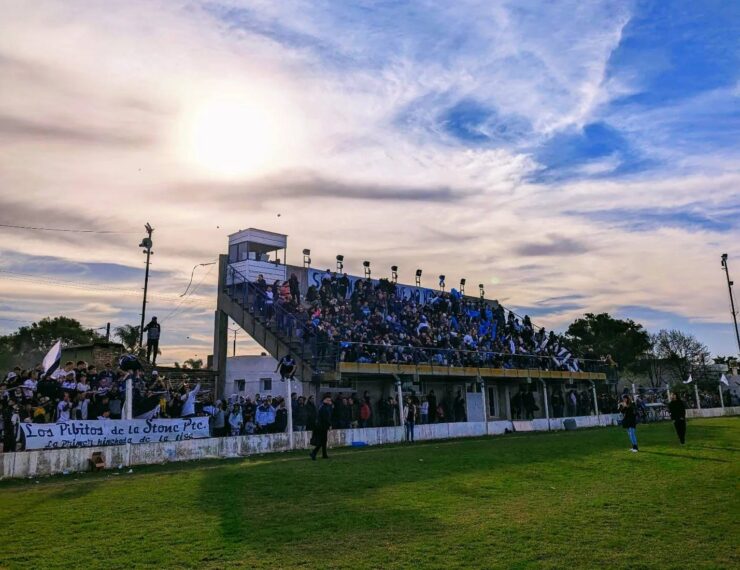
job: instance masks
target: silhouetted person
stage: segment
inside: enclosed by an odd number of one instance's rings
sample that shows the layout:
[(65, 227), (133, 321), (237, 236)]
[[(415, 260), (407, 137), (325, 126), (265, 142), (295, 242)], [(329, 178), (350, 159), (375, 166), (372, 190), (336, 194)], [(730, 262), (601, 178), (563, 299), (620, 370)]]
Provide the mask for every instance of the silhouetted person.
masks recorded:
[(673, 421), (675, 429), (680, 441), (681, 445), (685, 444), (686, 426), (687, 428), (686, 417), (686, 407), (679, 395), (674, 392), (671, 395), (671, 400), (668, 405), (668, 410)]
[(147, 361), (156, 364), (156, 359), (158, 352), (159, 341), (161, 332), (161, 325), (157, 322), (157, 318), (155, 315), (148, 324), (143, 329), (147, 334)]
[(322, 452), (322, 458), (328, 458), (327, 450), (328, 432), (331, 427), (332, 419), (332, 402), (330, 394), (325, 394), (322, 404), (318, 411), (316, 422), (312, 435), (311, 442), (314, 448), (310, 455), (312, 460), (316, 460), (316, 455), (320, 449)]

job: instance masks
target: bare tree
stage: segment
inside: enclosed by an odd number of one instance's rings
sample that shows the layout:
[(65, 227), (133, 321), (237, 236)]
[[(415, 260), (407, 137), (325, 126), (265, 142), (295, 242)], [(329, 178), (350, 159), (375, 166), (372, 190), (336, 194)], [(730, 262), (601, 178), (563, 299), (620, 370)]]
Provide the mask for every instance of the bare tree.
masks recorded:
[(702, 343), (691, 334), (676, 330), (660, 330), (653, 338), (653, 350), (655, 357), (661, 361), (668, 379), (673, 383), (684, 382), (690, 374), (702, 377), (706, 374), (709, 362), (710, 352), (707, 346)]

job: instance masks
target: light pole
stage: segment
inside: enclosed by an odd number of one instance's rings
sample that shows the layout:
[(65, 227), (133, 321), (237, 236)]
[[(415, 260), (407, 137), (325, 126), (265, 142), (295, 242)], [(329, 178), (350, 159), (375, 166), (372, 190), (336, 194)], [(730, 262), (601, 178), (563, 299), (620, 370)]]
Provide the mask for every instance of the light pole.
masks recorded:
[(153, 253), (151, 249), (152, 245), (152, 241), (151, 237), (154, 230), (147, 221), (145, 228), (147, 232), (147, 237), (143, 238), (139, 247), (145, 248), (143, 252), (147, 256), (146, 263), (144, 287), (140, 329), (139, 348), (141, 348), (143, 344), (143, 339), (146, 309), (148, 285), (150, 261), (150, 257)]
[(735, 308), (733, 293), (732, 286), (733, 288), (734, 282), (730, 278), (729, 274), (728, 261), (727, 263), (728, 256), (725, 252), (721, 256), (721, 261), (722, 267), (726, 275), (731, 306), (731, 310), (739, 353), (740, 353), (740, 333), (738, 329), (737, 316), (737, 312)]

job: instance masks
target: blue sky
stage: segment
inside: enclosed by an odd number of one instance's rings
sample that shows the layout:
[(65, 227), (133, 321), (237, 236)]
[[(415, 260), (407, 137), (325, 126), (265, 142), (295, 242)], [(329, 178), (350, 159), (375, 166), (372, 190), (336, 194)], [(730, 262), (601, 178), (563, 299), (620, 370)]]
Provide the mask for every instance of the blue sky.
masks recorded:
[[(148, 220), (156, 227), (152, 310), (167, 317), (165, 360), (208, 354), (212, 323), (214, 274), (204, 267), (195, 269), (196, 294), (181, 298), (194, 265), (209, 262), (225, 251), (227, 234), (250, 225), (288, 234), (292, 253), (310, 246), (316, 264), (331, 266), (335, 253), (344, 253), (350, 270), (361, 274), (361, 259), (371, 259), (375, 267), (401, 266), (401, 278), (412, 282), (414, 268), (485, 283), (489, 294), (518, 309), (527, 309), (548, 327), (561, 328), (585, 312), (606, 312), (643, 321), (652, 330), (675, 327), (694, 332), (718, 355), (735, 351), (720, 254), (726, 251), (740, 276), (740, 3), (719, 1), (609, 1), (315, 2), (292, 0), (276, 3), (237, 1), (176, 3), (162, 0), (141, 4), (44, 1), (0, 6), (0, 83), (11, 88), (0, 91), (0, 223), (95, 229), (117, 234), (47, 234), (0, 228), (0, 329), (61, 311), (87, 322), (136, 323), (142, 266), (138, 232)], [(241, 350), (256, 351), (255, 343), (243, 342)]]

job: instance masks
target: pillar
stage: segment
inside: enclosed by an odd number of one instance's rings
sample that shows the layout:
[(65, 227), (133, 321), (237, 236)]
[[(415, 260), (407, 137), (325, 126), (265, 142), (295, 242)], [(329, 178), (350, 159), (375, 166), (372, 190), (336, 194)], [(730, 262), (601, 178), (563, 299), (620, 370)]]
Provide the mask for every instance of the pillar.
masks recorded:
[(215, 398), (219, 398), (223, 397), (225, 392), (226, 366), (228, 346), (228, 314), (216, 308), (214, 320), (214, 334), (213, 357), (213, 363), (214, 369), (217, 374), (217, 380), (215, 388)]

